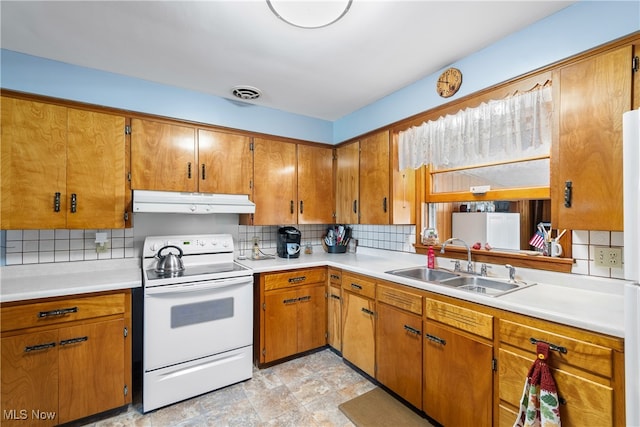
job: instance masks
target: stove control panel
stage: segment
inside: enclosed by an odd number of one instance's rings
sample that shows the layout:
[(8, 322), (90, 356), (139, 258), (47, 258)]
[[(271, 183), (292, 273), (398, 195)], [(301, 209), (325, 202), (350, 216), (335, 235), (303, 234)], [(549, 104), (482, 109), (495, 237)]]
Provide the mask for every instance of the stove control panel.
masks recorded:
[[(232, 252), (234, 251), (233, 239), (230, 234), (211, 234), (209, 235), (187, 235), (165, 236), (150, 236), (145, 239), (143, 250), (143, 257), (148, 258), (154, 257), (160, 249), (166, 246), (174, 246), (180, 248), (184, 255), (210, 254)], [(179, 253), (176, 249), (171, 248), (163, 251), (163, 255), (170, 252)]]

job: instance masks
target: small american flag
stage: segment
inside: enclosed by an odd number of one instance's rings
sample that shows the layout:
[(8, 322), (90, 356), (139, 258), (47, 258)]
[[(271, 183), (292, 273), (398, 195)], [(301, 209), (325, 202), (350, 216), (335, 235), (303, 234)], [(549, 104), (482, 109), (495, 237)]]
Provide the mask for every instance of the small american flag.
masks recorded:
[(532, 237), (529, 242), (530, 245), (539, 249), (544, 249), (545, 239), (544, 240), (544, 235), (540, 231), (536, 231), (536, 232)]

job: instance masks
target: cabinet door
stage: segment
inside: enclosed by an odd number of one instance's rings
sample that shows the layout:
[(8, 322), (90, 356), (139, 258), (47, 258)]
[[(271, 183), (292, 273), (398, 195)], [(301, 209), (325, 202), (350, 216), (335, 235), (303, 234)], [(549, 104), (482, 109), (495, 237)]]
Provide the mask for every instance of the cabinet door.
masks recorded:
[(131, 149), (132, 189), (193, 192), (197, 190), (197, 168), (195, 160), (195, 128), (133, 118), (131, 126)]
[(406, 400), (417, 408), (422, 408), (422, 320), (420, 316), (403, 311), (379, 302), (377, 306), (378, 322), (377, 327), (376, 356), (377, 369), (376, 379), (390, 389)]
[(359, 170), (359, 142), (349, 143), (336, 149), (336, 223), (351, 224), (358, 224)]
[(297, 305), (298, 294), (296, 289), (282, 291), (272, 291), (265, 294), (264, 299), (265, 303), (264, 308), (264, 335), (263, 352), (262, 356), (265, 363), (289, 356), (297, 353), (298, 346)]
[(343, 310), (343, 345), (342, 349), (343, 357), (369, 375), (375, 377), (375, 301), (349, 292), (343, 292), (344, 303)]
[(327, 314), (328, 324), (327, 328), (328, 330), (327, 344), (340, 352), (342, 351), (342, 321), (341, 323), (342, 310), (341, 287), (338, 285), (331, 285), (328, 289), (328, 298), (327, 302), (328, 316)]
[[(67, 109), (59, 106), (37, 102), (2, 97), (1, 180), (1, 229), (12, 229), (66, 228), (66, 177)], [(60, 201), (58, 208), (55, 208), (56, 193)]]
[(125, 118), (119, 116), (82, 110), (68, 109), (67, 179), (67, 201), (69, 207), (67, 217), (67, 228), (124, 228), (126, 172), (125, 165)]
[(298, 172), (297, 184), (298, 196), (298, 224), (330, 224), (334, 222), (334, 211), (335, 205), (333, 179), (333, 150), (328, 148), (298, 144), (297, 162)]
[(254, 215), (254, 225), (295, 224), (297, 219), (296, 212), (297, 197), (296, 190), (296, 145), (292, 143), (254, 138), (254, 195), (253, 200), (256, 205), (256, 211)]
[(253, 179), (253, 157), (250, 150), (250, 137), (242, 135), (199, 129), (198, 134), (198, 176), (199, 184), (198, 188), (200, 192), (227, 194), (251, 194), (251, 183)]
[(66, 422), (125, 405), (125, 368), (124, 319), (117, 319), (59, 329), (59, 364), (60, 374), (59, 383), (59, 422)]
[(359, 191), (360, 213), (359, 219), (361, 224), (389, 224), (390, 182), (389, 170), (390, 160), (389, 131), (384, 131), (360, 140), (360, 186)]
[[(631, 69), (632, 47), (628, 46), (589, 58), (561, 69), (559, 73), (559, 142), (551, 155), (551, 198), (554, 202), (552, 223), (554, 227), (584, 230), (623, 230), (622, 171), (622, 114), (631, 109)], [(564, 201), (565, 183), (571, 181), (572, 202), (570, 207), (566, 207)]]
[(326, 286), (323, 282), (315, 285), (301, 287), (297, 292), (298, 306), (297, 336), (298, 346), (297, 352), (302, 352), (324, 346), (326, 343), (327, 326), (326, 321), (327, 317)]
[(57, 345), (58, 331), (50, 331), (20, 335), (1, 339), (1, 359), (2, 363), (1, 380), (1, 390), (2, 426), (34, 425), (35, 421), (32, 410), (38, 411), (46, 417), (36, 422), (38, 426), (58, 425), (62, 420), (57, 416), (58, 412), (58, 349)]
[(493, 375), (492, 364), (492, 346), (469, 338), (448, 328), (443, 327), (425, 320), (424, 359), (424, 383), (423, 410), (431, 417), (445, 426), (491, 426), (492, 418), (493, 391), (492, 386)]

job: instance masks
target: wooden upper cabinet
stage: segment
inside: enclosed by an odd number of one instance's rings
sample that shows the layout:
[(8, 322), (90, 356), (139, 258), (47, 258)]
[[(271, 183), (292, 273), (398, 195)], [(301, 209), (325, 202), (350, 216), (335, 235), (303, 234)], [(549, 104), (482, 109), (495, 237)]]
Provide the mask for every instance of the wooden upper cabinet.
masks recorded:
[(390, 219), (390, 155), (389, 132), (386, 130), (360, 140), (359, 217), (361, 224), (390, 224)]
[(253, 200), (256, 205), (256, 211), (254, 215), (254, 225), (296, 224), (296, 204), (297, 200), (296, 187), (296, 145), (282, 141), (254, 138), (254, 174), (255, 178)]
[[(560, 69), (553, 80), (559, 82), (555, 94), (559, 138), (552, 151), (551, 162), (551, 197), (553, 201), (552, 220), (554, 227), (582, 230), (623, 230), (622, 114), (631, 109), (632, 93), (632, 46), (627, 46), (590, 57)], [(565, 206), (565, 189), (571, 181), (571, 207)]]
[(329, 224), (334, 222), (334, 212), (335, 202), (333, 184), (333, 149), (323, 147), (298, 144), (297, 149), (297, 164), (298, 172), (297, 176), (298, 212), (298, 224)]
[(2, 97), (2, 229), (124, 228), (126, 175), (125, 168), (125, 117), (27, 100)]
[(251, 194), (251, 188), (253, 176), (253, 158), (250, 148), (250, 136), (200, 129), (198, 129), (198, 191), (210, 193), (229, 194)]
[(358, 223), (359, 174), (359, 141), (340, 146), (336, 150), (336, 223), (354, 224)]
[(76, 209), (69, 209), (67, 228), (122, 228), (126, 225), (124, 221), (126, 180), (125, 161), (125, 117), (82, 110), (68, 109), (67, 183), (68, 203), (75, 201)]
[(132, 189), (174, 191), (193, 192), (197, 191), (198, 171), (196, 160), (196, 139), (195, 128), (191, 127), (134, 118), (131, 123), (131, 149)]
[[(11, 98), (2, 97), (2, 225), (1, 229), (65, 228), (66, 224), (66, 155), (67, 133), (67, 108), (55, 105)], [(59, 208), (53, 208), (58, 193)]]

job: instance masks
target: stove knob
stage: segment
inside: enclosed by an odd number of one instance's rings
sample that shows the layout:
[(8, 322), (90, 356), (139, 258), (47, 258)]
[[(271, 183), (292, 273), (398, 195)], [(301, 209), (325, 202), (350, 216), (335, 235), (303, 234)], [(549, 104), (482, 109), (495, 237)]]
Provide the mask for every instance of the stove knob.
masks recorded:
[(223, 247), (227, 248), (228, 246), (229, 248), (229, 243), (228, 241), (224, 241), (223, 243)]

